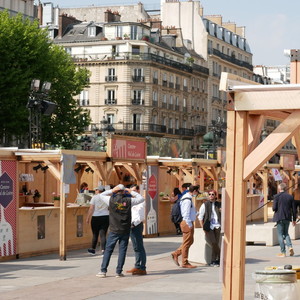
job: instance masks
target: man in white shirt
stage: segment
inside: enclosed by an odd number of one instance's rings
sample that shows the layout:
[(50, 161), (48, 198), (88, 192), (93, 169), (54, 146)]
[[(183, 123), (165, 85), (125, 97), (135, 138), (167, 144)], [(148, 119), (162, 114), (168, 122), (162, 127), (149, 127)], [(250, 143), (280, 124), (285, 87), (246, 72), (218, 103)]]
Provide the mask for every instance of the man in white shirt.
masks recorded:
[[(133, 269), (127, 271), (127, 273), (132, 273), (132, 275), (147, 275), (146, 268), (146, 254), (143, 242), (143, 223), (145, 219), (145, 202), (136, 205), (131, 207), (131, 227), (130, 236), (133, 247), (135, 254), (135, 265)], [(132, 185), (129, 190), (139, 193), (139, 185)]]
[(180, 224), (181, 230), (183, 234), (183, 241), (180, 247), (175, 251), (170, 254), (175, 264), (179, 266), (178, 257), (182, 254), (182, 268), (196, 268), (196, 266), (191, 265), (188, 260), (188, 254), (190, 246), (193, 244), (194, 238), (194, 226), (193, 222), (195, 221), (196, 217), (196, 211), (193, 203), (192, 198), (198, 195), (199, 186), (190, 185), (189, 192), (184, 195), (180, 200), (180, 204), (181, 210), (182, 220)]
[[(211, 266), (216, 266), (217, 268), (220, 264), (220, 249), (219, 245), (221, 228), (221, 203), (217, 201), (217, 194), (215, 190), (210, 190), (208, 193), (208, 201), (202, 204), (200, 208), (198, 218), (203, 229), (205, 233), (205, 239), (207, 243), (212, 249)], [(204, 225), (205, 221), (209, 223), (209, 227), (206, 229)]]

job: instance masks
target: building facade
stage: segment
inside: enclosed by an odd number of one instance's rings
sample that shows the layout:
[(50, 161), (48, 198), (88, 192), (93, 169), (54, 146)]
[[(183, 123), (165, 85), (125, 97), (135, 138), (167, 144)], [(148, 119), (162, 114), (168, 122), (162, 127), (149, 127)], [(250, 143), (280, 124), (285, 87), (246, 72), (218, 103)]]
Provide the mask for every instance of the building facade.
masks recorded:
[(144, 9), (142, 4), (125, 6), (60, 9), (51, 7), (49, 3), (40, 7), (45, 10), (39, 13), (42, 26), (47, 26), (55, 43), (62, 45), (78, 65), (88, 68), (91, 72), (90, 85), (78, 97), (78, 103), (90, 109), (93, 124), (86, 131), (90, 134), (95, 129), (99, 128), (103, 116), (112, 124), (118, 134), (146, 136), (152, 146), (150, 153), (176, 157), (206, 157), (202, 147), (203, 137), (210, 129), (212, 123), (221, 120), (226, 124), (226, 94), (219, 91), (220, 76), (222, 71), (236, 74), (248, 79), (253, 78), (252, 65), (252, 54), (243, 33), (243, 29), (231, 24), (223, 24), (221, 17), (204, 17), (202, 8), (199, 1), (172, 1), (161, 2), (161, 14), (152, 18)]
[(11, 16), (14, 16), (21, 12), (25, 17), (31, 18), (29, 19), (33, 20), (35, 15), (34, 0), (0, 0), (0, 11), (7, 10)]

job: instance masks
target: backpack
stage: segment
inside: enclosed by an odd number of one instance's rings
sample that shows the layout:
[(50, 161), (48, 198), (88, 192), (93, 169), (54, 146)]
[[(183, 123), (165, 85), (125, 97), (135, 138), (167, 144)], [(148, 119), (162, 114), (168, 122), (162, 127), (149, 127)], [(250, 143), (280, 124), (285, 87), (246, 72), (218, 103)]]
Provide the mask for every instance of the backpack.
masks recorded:
[(178, 199), (173, 205), (171, 211), (171, 221), (174, 223), (180, 223), (182, 221), (182, 217), (180, 204), (183, 200), (187, 199), (191, 200), (189, 198), (185, 198), (183, 197), (182, 199)]

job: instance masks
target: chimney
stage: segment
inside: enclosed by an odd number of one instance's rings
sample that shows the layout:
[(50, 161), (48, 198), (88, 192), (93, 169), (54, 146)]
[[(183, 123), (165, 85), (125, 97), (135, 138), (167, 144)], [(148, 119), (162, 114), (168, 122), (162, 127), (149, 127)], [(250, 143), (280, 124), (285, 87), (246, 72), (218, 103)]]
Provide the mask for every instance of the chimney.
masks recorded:
[(59, 25), (58, 38), (62, 38), (63, 34), (65, 31), (68, 25), (73, 24), (77, 24), (81, 22), (82, 21), (77, 20), (76, 18), (72, 16), (68, 16), (67, 14), (63, 14), (59, 16)]

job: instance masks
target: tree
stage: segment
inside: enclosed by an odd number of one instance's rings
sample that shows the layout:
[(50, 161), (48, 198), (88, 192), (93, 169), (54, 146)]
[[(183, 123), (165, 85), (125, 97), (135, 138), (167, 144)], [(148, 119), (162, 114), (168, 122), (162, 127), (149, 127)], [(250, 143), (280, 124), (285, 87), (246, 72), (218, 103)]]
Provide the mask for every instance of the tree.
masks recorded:
[(70, 149), (76, 144), (77, 135), (82, 134), (90, 122), (89, 111), (78, 106), (74, 97), (80, 93), (88, 83), (89, 71), (84, 68), (79, 68), (75, 66), (70, 55), (66, 53), (62, 47), (55, 45), (49, 40), (47, 30), (39, 28), (37, 21), (32, 22), (21, 15), (14, 17), (9, 17), (8, 11), (0, 12), (0, 108), (0, 144), (10, 146), (27, 138), (29, 126), (27, 104), (31, 80), (35, 78), (52, 83), (50, 94), (51, 102), (56, 103), (58, 107), (54, 114), (50, 117), (43, 116), (42, 125), (43, 139), (46, 143)]

